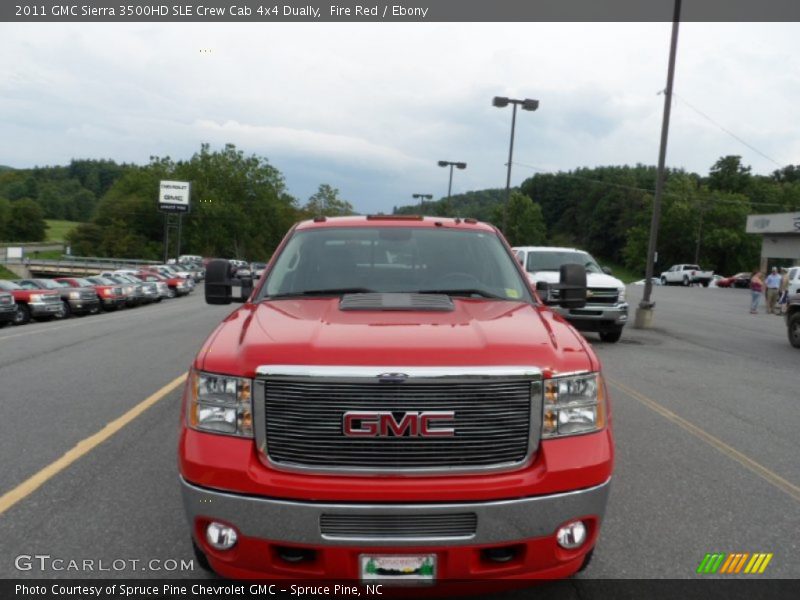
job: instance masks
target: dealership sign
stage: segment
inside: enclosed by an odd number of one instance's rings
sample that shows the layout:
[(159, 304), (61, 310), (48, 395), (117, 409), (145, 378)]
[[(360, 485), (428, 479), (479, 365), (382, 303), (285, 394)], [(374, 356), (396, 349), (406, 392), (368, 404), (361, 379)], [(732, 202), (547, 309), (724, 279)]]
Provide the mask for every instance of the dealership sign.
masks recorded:
[(159, 202), (159, 210), (163, 212), (178, 213), (184, 213), (189, 212), (190, 200), (190, 192), (191, 186), (189, 182), (173, 181), (162, 180), (160, 183)]

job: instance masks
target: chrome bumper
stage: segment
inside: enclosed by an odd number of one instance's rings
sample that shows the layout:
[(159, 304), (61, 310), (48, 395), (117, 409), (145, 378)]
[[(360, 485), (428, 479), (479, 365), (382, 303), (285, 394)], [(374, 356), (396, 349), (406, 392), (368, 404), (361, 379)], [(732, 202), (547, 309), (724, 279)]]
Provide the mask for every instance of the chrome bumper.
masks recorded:
[[(217, 519), (233, 525), (245, 536), (280, 542), (313, 545), (405, 546), (427, 544), (470, 545), (511, 542), (552, 535), (559, 526), (572, 519), (585, 516), (595, 516), (602, 521), (610, 485), (610, 479), (597, 486), (564, 493), (509, 500), (477, 502), (417, 504), (319, 503), (280, 500), (234, 494), (196, 486), (180, 478), (184, 505), (191, 525), (197, 517)], [(319, 518), (324, 514), (356, 516), (384, 515), (442, 515), (467, 512), (477, 514), (477, 527), (474, 535), (458, 537), (423, 537), (388, 539), (350, 537), (333, 539), (322, 535)]]
[(588, 304), (584, 307), (579, 309), (566, 309), (559, 307), (554, 307), (555, 312), (556, 311), (571, 322), (597, 322), (597, 324), (621, 326), (627, 323), (629, 306), (627, 302), (614, 305)]

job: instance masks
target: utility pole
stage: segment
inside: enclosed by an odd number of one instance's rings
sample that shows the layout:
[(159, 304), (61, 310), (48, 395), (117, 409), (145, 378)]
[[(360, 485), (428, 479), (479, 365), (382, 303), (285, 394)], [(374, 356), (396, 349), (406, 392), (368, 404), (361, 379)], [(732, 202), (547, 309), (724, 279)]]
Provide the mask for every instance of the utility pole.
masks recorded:
[(652, 328), (653, 312), (655, 303), (651, 301), (653, 276), (662, 198), (665, 176), (665, 161), (667, 146), (676, 57), (681, 5), (681, 0), (675, 0), (667, 79), (667, 84), (664, 95), (664, 105), (655, 194), (652, 215), (648, 248), (644, 295), (636, 311), (634, 327), (639, 328)]

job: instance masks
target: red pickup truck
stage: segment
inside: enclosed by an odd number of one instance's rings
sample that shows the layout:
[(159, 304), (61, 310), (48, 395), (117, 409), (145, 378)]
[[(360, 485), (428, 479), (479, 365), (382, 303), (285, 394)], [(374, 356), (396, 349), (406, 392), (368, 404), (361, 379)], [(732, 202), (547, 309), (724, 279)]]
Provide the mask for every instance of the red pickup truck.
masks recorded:
[(16, 303), (16, 313), (13, 323), (17, 325), (26, 324), (32, 319), (64, 318), (64, 311), (60, 294), (54, 291), (46, 290), (27, 290), (12, 281), (0, 280), (0, 290), (11, 293)]
[[(254, 290), (250, 281), (234, 278), (227, 260), (210, 261), (206, 272), (205, 299), (210, 304), (230, 304), (239, 285), (242, 304), (213, 331), (194, 360), (184, 392), (178, 457), (182, 492), (198, 562), (223, 576), (234, 578), (348, 579), (381, 583), (520, 580), (567, 577), (587, 565), (598, 537), (608, 495), (614, 456), (609, 399), (598, 359), (582, 335), (541, 301), (497, 229), (471, 219), (378, 216), (313, 219), (296, 225), (281, 243)], [(586, 273), (581, 265), (563, 265), (557, 288), (559, 306), (579, 307), (586, 302)]]

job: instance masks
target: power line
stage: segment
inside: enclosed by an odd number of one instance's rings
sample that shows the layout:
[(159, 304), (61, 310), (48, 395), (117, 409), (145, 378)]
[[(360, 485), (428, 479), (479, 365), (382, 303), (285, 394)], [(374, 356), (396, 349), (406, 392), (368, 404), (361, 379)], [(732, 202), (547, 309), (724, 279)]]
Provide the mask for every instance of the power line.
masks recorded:
[(780, 163), (764, 153), (722, 125), (717, 122), (705, 113), (674, 92), (671, 94), (689, 108), (702, 117), (739, 142), (762, 157), (768, 160), (780, 168), (782, 168), (786, 165)]

